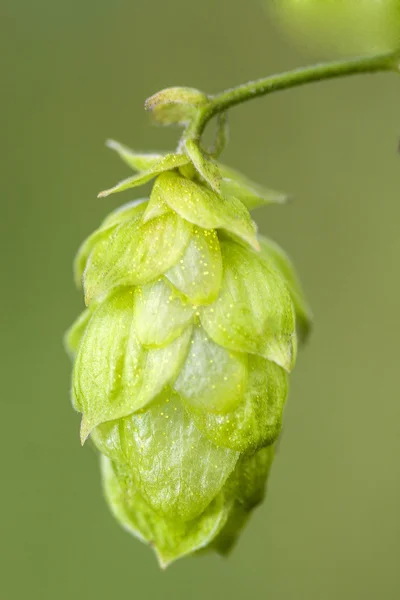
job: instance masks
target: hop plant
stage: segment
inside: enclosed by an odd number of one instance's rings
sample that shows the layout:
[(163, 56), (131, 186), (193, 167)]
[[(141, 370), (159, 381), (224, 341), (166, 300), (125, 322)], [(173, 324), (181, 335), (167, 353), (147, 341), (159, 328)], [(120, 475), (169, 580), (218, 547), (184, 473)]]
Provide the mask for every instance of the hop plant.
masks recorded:
[[(82, 245), (75, 260), (75, 279), (84, 289), (86, 308), (66, 335), (66, 348), (74, 360), (72, 398), (75, 409), (82, 414), (81, 437), (82, 444), (89, 436), (100, 453), (105, 497), (117, 520), (134, 535), (154, 548), (162, 567), (188, 554), (212, 550), (227, 555), (254, 508), (262, 501), (279, 434), (288, 390), (288, 375), (295, 364), (298, 342), (304, 342), (310, 332), (311, 314), (289, 258), (274, 242), (260, 235), (248, 211), (286, 199), (283, 194), (264, 189), (216, 161), (225, 144), (227, 131), (226, 110), (247, 100), (314, 81), (364, 73), (400, 71), (400, 50), (392, 53), (305, 68), (243, 84), (212, 97), (192, 88), (169, 88), (154, 95), (144, 105), (160, 123), (185, 126), (176, 154), (139, 154), (112, 140), (108, 143), (136, 173), (99, 196), (103, 197), (154, 181), (150, 197), (127, 203), (111, 214)], [(214, 148), (206, 154), (200, 142), (205, 126), (215, 115), (217, 124)]]
[[(82, 414), (81, 435), (83, 443), (89, 435), (101, 454), (105, 496), (114, 515), (127, 530), (154, 548), (162, 566), (200, 549), (228, 553), (253, 509), (261, 502), (282, 423), (282, 414), (288, 390), (287, 379), (296, 359), (297, 339), (304, 340), (310, 328), (310, 312), (288, 257), (273, 241), (258, 235), (248, 210), (284, 199), (282, 195), (259, 187), (228, 167), (205, 161), (201, 174), (187, 154), (140, 155), (115, 142), (109, 143), (138, 174), (100, 195), (105, 196), (155, 179), (149, 199), (127, 203), (110, 215), (82, 245), (75, 261), (75, 280), (83, 285), (87, 308), (67, 334), (67, 345), (74, 358), (73, 383), (73, 405)], [(202, 176), (210, 172), (218, 173), (219, 192)]]

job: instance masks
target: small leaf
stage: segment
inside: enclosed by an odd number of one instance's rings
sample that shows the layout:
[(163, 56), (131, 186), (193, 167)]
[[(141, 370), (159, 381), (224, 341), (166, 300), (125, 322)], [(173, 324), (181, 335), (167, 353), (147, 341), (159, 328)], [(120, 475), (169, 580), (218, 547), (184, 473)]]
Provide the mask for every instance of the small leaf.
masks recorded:
[(187, 153), (201, 177), (208, 183), (213, 190), (218, 193), (220, 190), (221, 175), (218, 166), (209, 158), (205, 154), (201, 149), (198, 143), (193, 140), (186, 140), (185, 146)]
[(118, 428), (120, 436), (120, 444), (124, 451), (123, 459), (132, 474), (133, 480), (143, 497), (158, 514), (170, 518), (187, 521), (199, 516), (218, 493), (234, 468), (239, 456), (239, 452), (217, 447), (202, 435), (184, 409), (178, 395), (166, 389), (145, 409), (124, 419), (123, 426)]
[(145, 204), (146, 200), (140, 199), (123, 205), (108, 215), (97, 230), (96, 230), (81, 244), (74, 261), (74, 279), (78, 288), (82, 287), (82, 280), (84, 271), (91, 252), (97, 243), (108, 238), (117, 225), (130, 218), (139, 218), (145, 209)]
[(274, 204), (281, 204), (287, 201), (287, 195), (276, 191), (264, 188), (253, 182), (243, 175), (236, 171), (223, 165), (219, 164), (218, 166), (222, 176), (221, 185), (221, 192), (229, 197), (232, 196), (240, 200), (245, 205), (248, 210), (252, 210), (259, 207)]
[(105, 497), (115, 517), (125, 529), (140, 540), (148, 543), (155, 551), (161, 567), (164, 568), (176, 560), (194, 552), (208, 545), (218, 534), (226, 522), (231, 506), (225, 502), (223, 494), (219, 494), (199, 517), (190, 521), (186, 521), (161, 518), (159, 514), (150, 508), (132, 484), (131, 475), (128, 470), (118, 469), (118, 476), (115, 472), (117, 468), (110, 460), (102, 456), (102, 473)]
[(296, 325), (300, 342), (305, 343), (311, 331), (312, 327), (313, 317), (311, 309), (305, 297), (301, 284), (291, 261), (284, 251), (275, 242), (263, 236), (260, 238), (261, 248), (260, 258), (265, 259), (266, 262), (276, 268), (277, 270), (285, 280), (295, 308), (296, 316)]
[(173, 387), (188, 404), (211, 412), (222, 413), (233, 410), (242, 400), (247, 382), (247, 355), (226, 350), (211, 340), (200, 326), (194, 328), (188, 355), (180, 373)]
[(199, 107), (208, 103), (208, 99), (206, 95), (198, 90), (193, 88), (181, 87), (173, 87), (159, 91), (145, 101), (145, 109), (151, 111), (153, 119), (164, 125), (177, 124), (187, 124), (193, 117), (196, 113)]
[(75, 358), (74, 357), (77, 351), (82, 338), (85, 332), (87, 326), (91, 317), (92, 313), (89, 309), (85, 309), (79, 316), (73, 324), (67, 331), (64, 337), (64, 345), (67, 352), (71, 358)]
[(133, 320), (134, 297), (132, 289), (113, 296), (100, 304), (93, 314), (79, 348), (74, 367), (73, 386), (76, 409), (83, 413), (83, 441), (94, 427), (101, 423), (126, 416), (150, 402), (164, 387), (175, 379), (187, 355), (191, 334), (190, 328), (165, 349), (145, 350), (139, 343), (134, 329)]
[(170, 343), (180, 335), (191, 322), (194, 312), (193, 308), (166, 279), (162, 278), (141, 287), (136, 288), (135, 295), (134, 320), (136, 332), (139, 340), (145, 347), (162, 347)]
[(258, 354), (277, 363), (288, 371), (293, 367), (296, 355), (295, 316), (292, 302), (284, 281), (277, 271), (258, 258), (258, 254), (235, 243), (223, 241), (221, 245), (223, 261), (223, 280), (219, 297), (214, 303), (203, 308), (201, 312), (201, 322), (208, 335), (218, 344), (228, 349)]
[(279, 435), (281, 428), (283, 408), (287, 395), (288, 386), (286, 372), (280, 367), (272, 362), (255, 355), (250, 355), (248, 366), (249, 377), (243, 399), (234, 411), (224, 414), (215, 414), (187, 406), (189, 411), (197, 427), (216, 445), (242, 452), (254, 451), (275, 441)]
[(107, 292), (115, 286), (129, 286), (145, 284), (158, 277), (178, 262), (188, 243), (191, 235), (192, 227), (189, 223), (171, 212), (163, 216), (142, 225), (140, 219), (132, 219), (123, 223), (112, 231), (111, 235), (101, 240), (95, 245), (90, 254), (85, 271), (84, 278), (85, 297), (87, 304)]
[(169, 171), (182, 166), (188, 163), (189, 159), (186, 155), (180, 154), (167, 154), (146, 171), (141, 172), (118, 183), (112, 188), (103, 191), (98, 194), (98, 197), (105, 197), (113, 193), (121, 192), (131, 188), (143, 185), (153, 179), (162, 172)]
[(205, 229), (215, 229), (222, 228), (237, 235), (256, 249), (259, 249), (256, 233), (256, 227), (247, 210), (241, 202), (234, 198), (227, 199), (214, 193), (203, 186), (171, 172), (160, 175), (155, 182), (152, 193), (158, 198), (160, 202), (165, 202), (173, 210), (188, 221)]
[(114, 140), (111, 139), (106, 142), (107, 147), (116, 151), (124, 162), (135, 171), (147, 171), (153, 168), (163, 158), (163, 154), (147, 153), (138, 153), (132, 150), (128, 147)]
[(192, 235), (188, 245), (184, 253), (179, 261), (165, 273), (165, 277), (191, 301), (195, 305), (209, 304), (215, 300), (218, 295), (220, 289), (222, 278), (222, 259), (218, 237), (215, 231), (204, 229), (194, 226)]

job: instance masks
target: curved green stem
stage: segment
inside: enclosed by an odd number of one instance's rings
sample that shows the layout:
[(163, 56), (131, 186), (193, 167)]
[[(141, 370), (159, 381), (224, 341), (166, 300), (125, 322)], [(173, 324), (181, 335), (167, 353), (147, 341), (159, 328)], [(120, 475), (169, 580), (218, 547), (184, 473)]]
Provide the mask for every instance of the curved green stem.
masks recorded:
[(228, 109), (252, 99), (260, 97), (276, 91), (283, 90), (303, 85), (308, 83), (347, 76), (361, 74), (394, 71), (400, 72), (400, 51), (371, 57), (365, 57), (321, 64), (267, 77), (232, 88), (210, 98), (210, 101), (200, 108), (194, 120), (189, 124), (182, 141), (191, 140), (198, 142), (207, 124), (215, 115), (223, 113)]

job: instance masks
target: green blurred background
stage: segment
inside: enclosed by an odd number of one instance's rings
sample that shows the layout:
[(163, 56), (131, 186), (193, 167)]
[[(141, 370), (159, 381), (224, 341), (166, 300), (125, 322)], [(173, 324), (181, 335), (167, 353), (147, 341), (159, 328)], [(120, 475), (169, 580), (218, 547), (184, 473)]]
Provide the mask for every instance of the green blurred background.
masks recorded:
[(212, 93), (240, 82), (317, 60), (317, 56), (290, 43), (274, 26), (257, 0), (148, 1), (122, 0), (3, 0), (0, 10), (2, 225), (1, 365), (2, 373), (2, 481), (0, 501), (0, 599), (111, 599), (134, 598), (178, 600), (213, 598), (336, 599), (396, 599), (400, 597), (399, 357), (400, 159), (396, 151), (400, 129), (400, 79), (386, 75), (323, 83), (252, 102), (231, 111), (231, 141), (223, 159), (264, 184), (293, 193), (293, 203), (260, 211), (256, 216), (262, 232), (276, 239), (294, 258), (315, 313), (315, 332), (294, 373), (281, 446), (272, 474), (267, 502), (257, 511), (233, 555), (226, 561), (215, 556), (183, 560), (161, 573), (151, 552), (117, 526), (102, 499), (96, 454), (90, 446), (80, 448), (78, 415), (71, 409), (69, 398), (70, 363), (62, 348), (62, 335), (83, 304), (72, 282), (71, 263), (78, 245), (108, 211), (130, 196), (96, 200), (96, 193), (129, 173), (103, 143), (110, 136), (141, 150), (171, 150), (180, 132), (153, 127), (143, 109), (144, 98), (169, 85), (191, 85)]

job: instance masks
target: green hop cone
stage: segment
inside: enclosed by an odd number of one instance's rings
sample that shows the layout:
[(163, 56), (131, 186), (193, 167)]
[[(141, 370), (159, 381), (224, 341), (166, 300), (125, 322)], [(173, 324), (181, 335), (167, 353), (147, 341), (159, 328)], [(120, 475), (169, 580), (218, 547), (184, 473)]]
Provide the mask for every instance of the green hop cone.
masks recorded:
[[(87, 308), (66, 335), (66, 345), (74, 360), (72, 392), (74, 408), (82, 414), (81, 439), (90, 437), (101, 454), (105, 496), (115, 517), (131, 533), (154, 548), (162, 566), (195, 551), (214, 550), (224, 555), (230, 550), (253, 509), (261, 502), (282, 422), (282, 414), (288, 390), (288, 374), (294, 366), (298, 339), (303, 342), (309, 331), (311, 316), (290, 261), (276, 243), (257, 235), (256, 227), (247, 210), (284, 199), (280, 193), (262, 189), (230, 169), (204, 159), (199, 171), (186, 155), (138, 155), (116, 142), (109, 143), (137, 173), (101, 195), (134, 187), (155, 178), (150, 198), (129, 203), (112, 213), (82, 245), (75, 260), (75, 278), (83, 286)], [(217, 177), (210, 186), (204, 174), (210, 172)]]

